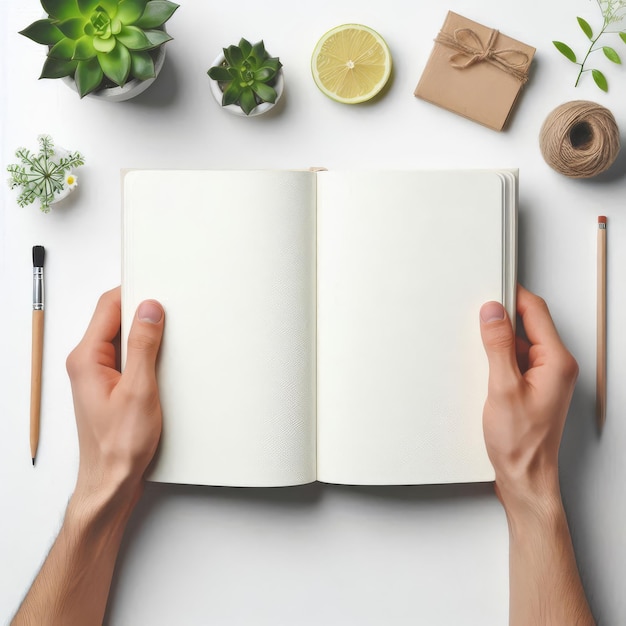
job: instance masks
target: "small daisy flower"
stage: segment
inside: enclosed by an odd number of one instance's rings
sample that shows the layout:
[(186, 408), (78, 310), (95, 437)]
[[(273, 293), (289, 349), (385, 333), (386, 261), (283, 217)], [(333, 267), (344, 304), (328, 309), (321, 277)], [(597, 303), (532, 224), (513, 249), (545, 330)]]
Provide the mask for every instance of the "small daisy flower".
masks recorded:
[(72, 171), (64, 173), (64, 175), (62, 188), (57, 192), (55, 193), (54, 202), (57, 202), (65, 198), (77, 187), (78, 183), (78, 178), (76, 174)]
[(72, 190), (76, 187), (78, 183), (78, 179), (75, 173), (71, 172), (70, 172), (66, 174), (65, 179), (65, 184), (68, 188)]

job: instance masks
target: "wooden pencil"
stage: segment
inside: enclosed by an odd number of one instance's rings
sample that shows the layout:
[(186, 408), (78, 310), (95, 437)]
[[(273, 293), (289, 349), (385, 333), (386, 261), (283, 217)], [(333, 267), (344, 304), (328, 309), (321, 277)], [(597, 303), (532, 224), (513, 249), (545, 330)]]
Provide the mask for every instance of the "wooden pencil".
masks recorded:
[(606, 280), (607, 268), (607, 218), (599, 215), (598, 220), (597, 245), (597, 356), (596, 379), (596, 417), (598, 428), (602, 429), (606, 419), (606, 409), (607, 379), (606, 366), (607, 356), (606, 352), (607, 346)]

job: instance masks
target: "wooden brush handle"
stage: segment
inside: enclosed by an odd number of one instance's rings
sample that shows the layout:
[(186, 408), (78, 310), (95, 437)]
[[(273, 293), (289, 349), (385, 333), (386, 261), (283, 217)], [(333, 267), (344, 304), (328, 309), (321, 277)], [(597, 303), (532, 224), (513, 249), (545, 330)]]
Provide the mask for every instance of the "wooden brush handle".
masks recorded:
[(31, 371), (31, 391), (30, 414), (30, 443), (32, 460), (34, 460), (36, 455), (39, 440), (40, 422), (41, 394), (42, 370), (43, 344), (44, 320), (44, 310), (34, 310), (32, 317), (32, 348)]

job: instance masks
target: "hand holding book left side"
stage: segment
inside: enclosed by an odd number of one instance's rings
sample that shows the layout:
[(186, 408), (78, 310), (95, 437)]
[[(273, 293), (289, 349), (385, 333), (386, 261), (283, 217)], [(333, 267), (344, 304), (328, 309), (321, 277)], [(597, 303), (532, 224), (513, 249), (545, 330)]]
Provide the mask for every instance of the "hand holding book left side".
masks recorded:
[(120, 331), (121, 307), (120, 287), (102, 295), (84, 337), (67, 359), (67, 368), (71, 382), (80, 448), (80, 461), (77, 486), (79, 492), (90, 493), (103, 484), (126, 485), (131, 491), (139, 488), (145, 471), (157, 448), (161, 430), (161, 411), (155, 371), (155, 364), (163, 332), (164, 314), (162, 307), (156, 301), (145, 301), (138, 307), (128, 339), (127, 361), (123, 375), (117, 370), (113, 341)]
[(122, 374), (116, 368), (116, 352), (113, 342), (121, 328), (121, 293), (119, 287), (104, 294), (100, 299), (85, 335), (67, 359), (67, 369), (71, 381), (79, 442), (80, 458), (76, 487), (68, 505), (62, 528), (46, 560), (13, 620), (11, 625), (102, 624), (112, 576), (123, 533), (131, 513), (141, 494), (144, 474), (156, 450), (161, 432), (161, 410), (155, 370), (156, 360), (163, 332), (164, 312), (160, 304), (151, 300), (140, 303), (129, 334), (126, 366)]

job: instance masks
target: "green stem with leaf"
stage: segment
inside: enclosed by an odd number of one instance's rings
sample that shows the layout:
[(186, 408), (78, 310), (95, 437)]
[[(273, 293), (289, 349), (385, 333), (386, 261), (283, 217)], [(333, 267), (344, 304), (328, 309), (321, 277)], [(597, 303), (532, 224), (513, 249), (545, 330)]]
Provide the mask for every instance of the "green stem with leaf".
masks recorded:
[(585, 19), (577, 17), (578, 25), (591, 43), (582, 61), (578, 62), (575, 52), (565, 43), (558, 41), (552, 41), (559, 52), (580, 68), (574, 86), (578, 86), (581, 77), (584, 72), (591, 71), (594, 82), (603, 91), (608, 91), (608, 81), (602, 72), (597, 69), (589, 69), (585, 67), (591, 53), (602, 50), (608, 60), (616, 64), (621, 64), (621, 58), (615, 49), (609, 46), (595, 47), (601, 37), (608, 34), (618, 34), (622, 41), (626, 44), (626, 32), (620, 31), (607, 31), (609, 25), (621, 19), (621, 11), (626, 7), (626, 2), (620, 0), (616, 3), (609, 3), (604, 10), (600, 1), (598, 2), (603, 16), (603, 24), (599, 33), (594, 38), (593, 29)]
[(598, 36), (591, 40), (591, 44), (582, 62), (577, 64), (581, 66), (577, 77), (574, 86), (577, 87), (583, 72), (586, 71), (590, 71), (584, 69), (586, 63), (588, 58), (591, 53), (597, 51), (599, 49), (594, 49), (594, 46), (600, 37), (604, 34), (605, 30), (608, 25), (605, 20), (603, 27)]

